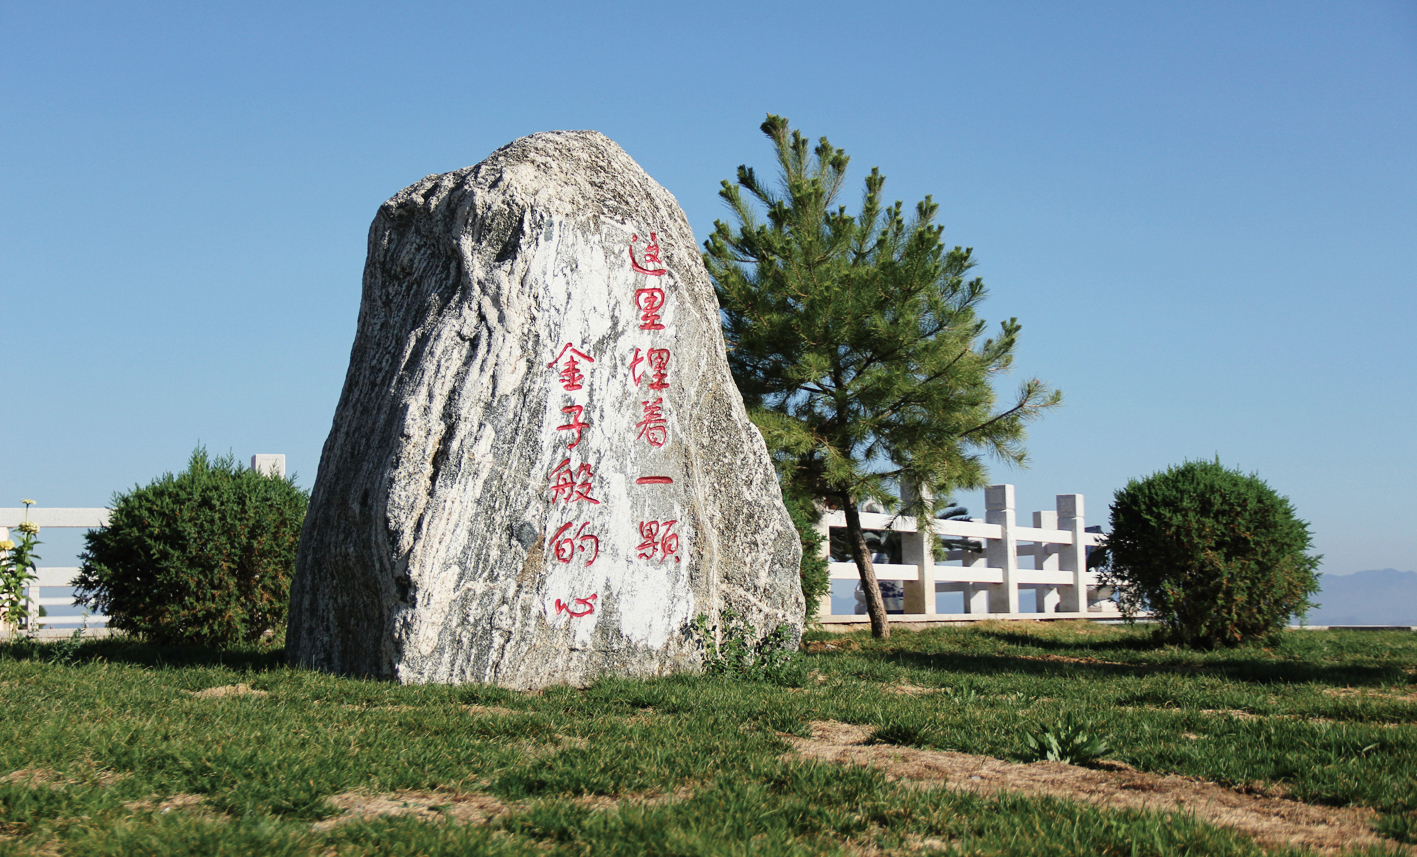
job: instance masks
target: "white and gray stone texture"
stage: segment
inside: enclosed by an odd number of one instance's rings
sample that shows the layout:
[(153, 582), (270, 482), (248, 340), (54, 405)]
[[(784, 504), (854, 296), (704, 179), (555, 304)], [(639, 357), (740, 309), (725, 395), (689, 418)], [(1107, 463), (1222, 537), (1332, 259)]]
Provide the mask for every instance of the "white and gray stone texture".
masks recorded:
[(325, 447), (300, 543), (286, 646), (290, 662), (342, 674), (390, 678), (404, 682), (489, 683), (525, 690), (556, 684), (584, 685), (602, 676), (651, 676), (700, 668), (705, 650), (693, 624), (701, 614), (713, 628), (728, 608), (765, 634), (785, 624), (800, 636), (804, 607), (798, 576), (800, 550), (761, 436), (748, 420), (727, 365), (716, 300), (691, 230), (678, 204), (617, 145), (594, 131), (540, 133), (517, 140), (473, 167), (424, 178), (382, 205), (371, 227), (358, 325), (344, 388)]

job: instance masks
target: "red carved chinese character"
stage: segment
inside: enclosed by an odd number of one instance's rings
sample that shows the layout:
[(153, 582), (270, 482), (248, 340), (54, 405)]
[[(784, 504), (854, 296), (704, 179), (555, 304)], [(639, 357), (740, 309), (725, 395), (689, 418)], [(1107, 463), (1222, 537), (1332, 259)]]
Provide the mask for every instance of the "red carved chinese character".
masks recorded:
[(643, 476), (636, 479), (636, 483), (641, 485), (658, 484), (673, 484), (673, 478), (666, 476)]
[(667, 389), (667, 365), (671, 356), (670, 349), (652, 348), (642, 356), (641, 349), (636, 348), (630, 366), (634, 385), (638, 388), (645, 374), (638, 366), (643, 362), (647, 362), (652, 371), (650, 389), (657, 390)]
[(571, 415), (570, 423), (556, 427), (558, 431), (575, 431), (575, 439), (566, 445), (568, 450), (575, 448), (581, 440), (583, 429), (590, 425), (580, 420), (583, 414), (583, 405), (573, 405), (562, 408), (562, 412)]
[(582, 463), (573, 473), (569, 465), (571, 460), (567, 457), (556, 467), (548, 477), (553, 483), (551, 487), (553, 503), (559, 500), (569, 503), (580, 501), (587, 501), (593, 504), (599, 504), (599, 500), (589, 496), (592, 489), (591, 481), (593, 474), (590, 465)]
[(571, 617), (578, 618), (594, 613), (594, 601), (598, 598), (598, 593), (593, 593), (587, 598), (574, 598), (574, 605), (583, 609), (578, 610), (573, 609), (573, 605), (564, 603), (559, 598), (554, 601), (557, 615), (563, 612), (568, 613)]
[(636, 424), (639, 432), (637, 437), (645, 440), (651, 445), (657, 448), (663, 447), (667, 440), (667, 421), (663, 414), (662, 398), (642, 401), (644, 417)]
[(677, 520), (661, 521), (642, 521), (638, 525), (641, 541), (637, 548), (637, 557), (646, 560), (653, 559), (656, 553), (659, 552), (661, 562), (672, 557), (676, 562), (681, 560), (677, 554), (679, 546), (679, 536), (671, 531)]
[(553, 361), (547, 364), (548, 368), (553, 368), (565, 358), (564, 365), (560, 368), (559, 373), (563, 387), (567, 392), (581, 389), (584, 376), (578, 370), (579, 361), (594, 362), (593, 358), (583, 353), (570, 343), (566, 343)]
[(644, 265), (642, 266), (636, 258), (634, 245), (638, 239), (638, 235), (632, 235), (629, 252), (632, 269), (638, 273), (654, 276), (663, 276), (667, 270), (663, 268), (650, 268), (649, 265), (661, 265), (660, 256), (660, 247), (657, 242), (657, 234), (652, 232), (650, 236), (650, 240), (644, 251)]
[(582, 523), (573, 536), (565, 533), (575, 524), (574, 522), (567, 523), (557, 530), (551, 540), (556, 561), (569, 564), (577, 553), (590, 552), (590, 557), (585, 564), (586, 568), (592, 565), (598, 556), (599, 541), (597, 535), (584, 533), (589, 521)]
[(647, 330), (663, 330), (664, 326), (661, 320), (661, 312), (666, 300), (664, 289), (653, 287), (636, 289), (635, 295), (636, 306), (641, 310), (641, 324), (638, 329)]

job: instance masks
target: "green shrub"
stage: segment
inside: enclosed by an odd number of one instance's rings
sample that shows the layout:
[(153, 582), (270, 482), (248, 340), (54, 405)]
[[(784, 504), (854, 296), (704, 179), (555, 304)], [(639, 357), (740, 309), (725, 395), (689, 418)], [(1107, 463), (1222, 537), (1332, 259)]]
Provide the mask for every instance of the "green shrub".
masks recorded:
[(811, 498), (787, 488), (783, 493), (784, 502), (799, 536), (802, 552), (799, 573), (800, 581), (805, 600), (805, 621), (810, 624), (817, 620), (819, 600), (832, 592), (828, 561), (822, 554), (823, 537), (815, 527), (821, 516)]
[(309, 495), (291, 481), (240, 467), (230, 455), (210, 461), (204, 448), (196, 448), (183, 474), (166, 474), (145, 487), (114, 495), (108, 526), (88, 533), (76, 590), (78, 601), (108, 615), (110, 627), (139, 634), (159, 644), (184, 643), (214, 646), (256, 641), (269, 629), (283, 636), (295, 556)]
[(1111, 532), (1106, 540), (1102, 566), (1105, 579), (1120, 588), (1123, 611), (1132, 616), (1145, 605), (1175, 642), (1198, 647), (1230, 646), (1277, 633), (1291, 617), (1314, 606), (1307, 597), (1320, 589), (1315, 573), (1321, 557), (1307, 555), (1312, 540), (1306, 523), (1297, 518), (1288, 500), (1257, 477), (1224, 467), (1218, 462), (1189, 462), (1132, 482), (1116, 493), (1111, 509)]

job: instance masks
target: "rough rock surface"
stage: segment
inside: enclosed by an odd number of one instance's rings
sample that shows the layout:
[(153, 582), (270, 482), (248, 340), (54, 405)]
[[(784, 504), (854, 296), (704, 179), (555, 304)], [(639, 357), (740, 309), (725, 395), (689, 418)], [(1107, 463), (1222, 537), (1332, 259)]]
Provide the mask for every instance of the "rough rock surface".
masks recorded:
[(693, 622), (701, 614), (714, 626), (727, 606), (765, 633), (785, 623), (800, 633), (804, 605), (798, 580), (799, 543), (783, 505), (762, 438), (748, 421), (727, 366), (716, 300), (687, 221), (674, 199), (615, 144), (596, 132), (551, 132), (518, 139), (474, 167), (423, 179), (383, 204), (371, 228), (360, 315), (345, 386), (324, 451), (300, 543), (286, 649), (291, 662), (344, 674), (389, 677), (406, 682), (480, 682), (527, 689), (562, 683), (583, 684), (603, 675), (645, 676), (695, 668), (704, 656)]

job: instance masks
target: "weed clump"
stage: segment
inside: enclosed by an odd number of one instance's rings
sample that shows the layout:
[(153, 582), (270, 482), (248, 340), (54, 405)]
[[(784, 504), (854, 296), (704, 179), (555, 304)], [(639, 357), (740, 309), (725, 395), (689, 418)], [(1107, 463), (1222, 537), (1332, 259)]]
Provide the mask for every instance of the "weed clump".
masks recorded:
[(798, 654), (791, 628), (785, 624), (760, 637), (756, 628), (730, 606), (721, 611), (721, 628), (711, 629), (707, 623), (707, 617), (701, 614), (695, 620), (694, 626), (704, 645), (704, 665), (706, 673), (755, 680), (782, 682), (798, 671)]
[(110, 627), (138, 634), (157, 644), (192, 644), (218, 647), (258, 641), (268, 631), (283, 635), (296, 550), (309, 496), (293, 480), (239, 467), (230, 454), (210, 461), (204, 448), (196, 448), (184, 473), (166, 474), (145, 487), (114, 495), (108, 526), (88, 533), (76, 586), (76, 601), (108, 615)]
[(1132, 617), (1145, 606), (1173, 641), (1198, 648), (1229, 646), (1276, 635), (1290, 618), (1314, 606), (1307, 598), (1319, 590), (1316, 571), (1321, 557), (1307, 554), (1312, 542), (1307, 523), (1297, 518), (1289, 501), (1257, 477), (1226, 468), (1218, 462), (1189, 462), (1131, 483), (1116, 493), (1111, 508), (1111, 531), (1100, 556), (1104, 579), (1120, 588), (1123, 612)]
[(1099, 759), (1109, 750), (1107, 741), (1095, 733), (1093, 726), (1076, 718), (1070, 711), (1054, 726), (1041, 726), (1024, 735), (1027, 750), (1026, 761), (1047, 761), (1062, 762), (1077, 765), (1087, 765)]

